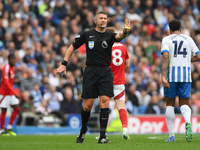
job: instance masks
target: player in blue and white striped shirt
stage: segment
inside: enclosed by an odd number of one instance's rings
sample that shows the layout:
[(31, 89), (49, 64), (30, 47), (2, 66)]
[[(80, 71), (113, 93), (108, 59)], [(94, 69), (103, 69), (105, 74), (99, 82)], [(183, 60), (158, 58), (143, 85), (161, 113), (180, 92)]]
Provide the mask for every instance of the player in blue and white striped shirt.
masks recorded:
[(165, 89), (164, 90), (167, 108), (166, 106), (166, 119), (168, 127), (169, 133), (169, 139), (165, 142), (175, 142), (174, 129), (173, 131), (174, 125), (175, 115), (174, 111), (175, 105), (175, 97), (178, 96), (179, 98), (179, 103), (182, 114), (186, 122), (185, 126), (186, 128), (186, 139), (189, 143), (192, 139), (192, 132), (190, 120), (191, 116), (191, 110), (188, 105), (189, 103), (191, 87), (191, 61), (200, 61), (200, 52), (198, 48), (192, 38), (186, 35), (181, 34), (181, 22), (177, 20), (173, 20), (169, 22), (170, 31), (170, 35), (163, 38), (162, 43), (161, 51), (162, 55), (161, 65), (162, 71), (162, 81)]

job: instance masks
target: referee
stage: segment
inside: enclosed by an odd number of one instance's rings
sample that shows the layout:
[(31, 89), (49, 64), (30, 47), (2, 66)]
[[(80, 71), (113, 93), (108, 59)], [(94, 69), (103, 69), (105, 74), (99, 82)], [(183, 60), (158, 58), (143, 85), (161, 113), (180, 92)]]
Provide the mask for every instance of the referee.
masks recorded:
[(87, 123), (90, 117), (90, 112), (94, 102), (94, 99), (99, 96), (100, 102), (100, 137), (98, 143), (111, 143), (106, 137), (106, 133), (105, 135), (108, 120), (109, 112), (109, 102), (110, 98), (114, 96), (113, 91), (113, 76), (111, 68), (109, 67), (111, 60), (111, 56), (112, 46), (114, 42), (120, 41), (125, 38), (130, 30), (130, 21), (124, 25), (124, 30), (118, 34), (110, 32), (105, 31), (107, 24), (107, 14), (103, 11), (99, 11), (96, 15), (94, 21), (96, 25), (96, 28), (82, 33), (80, 36), (76, 37), (74, 42), (68, 49), (63, 60), (61, 65), (57, 69), (58, 74), (65, 72), (67, 64), (75, 49), (77, 49), (86, 42), (86, 55), (87, 53), (86, 67), (83, 74), (83, 90), (82, 94), (83, 102), (83, 108), (81, 112), (82, 124), (81, 130), (77, 137), (77, 143), (82, 143), (85, 135), (88, 129), (87, 127)]

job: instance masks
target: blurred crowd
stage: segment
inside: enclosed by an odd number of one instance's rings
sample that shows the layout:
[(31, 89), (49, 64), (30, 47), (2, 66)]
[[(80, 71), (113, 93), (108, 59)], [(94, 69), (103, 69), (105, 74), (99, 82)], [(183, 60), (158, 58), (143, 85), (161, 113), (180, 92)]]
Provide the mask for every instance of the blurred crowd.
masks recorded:
[[(21, 112), (31, 112), (35, 114), (40, 114), (47, 115), (51, 113), (56, 113), (62, 116), (72, 113), (80, 113), (82, 105), (81, 93), (82, 91), (82, 75), (85, 64), (86, 55), (84, 45), (75, 51), (67, 67), (67, 77), (56, 75), (56, 69), (60, 64), (68, 47), (73, 43), (75, 37), (84, 31), (95, 27), (94, 21), (94, 16), (98, 10), (104, 10), (108, 15), (108, 26), (115, 27), (115, 32), (123, 31), (124, 19), (130, 20), (132, 28), (127, 38), (122, 41), (127, 47), (130, 58), (130, 68), (126, 75), (126, 109), (131, 114), (165, 114), (165, 105), (162, 82), (160, 77), (161, 73), (160, 65), (161, 57), (160, 51), (162, 38), (169, 34), (168, 21), (174, 19), (180, 20), (182, 24), (182, 33), (191, 36), (195, 41), (200, 49), (200, 1), (196, 0), (0, 0), (0, 70), (7, 61), (7, 55), (11, 52), (15, 52), (16, 58), (16, 74), (14, 87), (20, 96), (20, 102)], [(190, 104), (193, 114), (200, 114), (200, 64), (197, 62), (192, 64), (192, 87)], [(99, 103), (96, 99), (92, 113), (98, 112)], [(181, 113), (177, 103), (176, 113)], [(111, 100), (111, 109), (116, 108)]]

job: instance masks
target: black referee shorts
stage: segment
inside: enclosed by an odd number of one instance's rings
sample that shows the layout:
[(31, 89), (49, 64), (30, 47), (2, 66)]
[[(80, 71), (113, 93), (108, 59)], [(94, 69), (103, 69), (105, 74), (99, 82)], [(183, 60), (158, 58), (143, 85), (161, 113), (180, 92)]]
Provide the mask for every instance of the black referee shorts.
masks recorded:
[(114, 95), (113, 90), (113, 79), (114, 77), (111, 68), (108, 66), (102, 66), (104, 67), (98, 66), (87, 66), (84, 71), (83, 74), (83, 87), (82, 98), (87, 99), (92, 98), (96, 98), (101, 95), (105, 95), (111, 97), (115, 96)]

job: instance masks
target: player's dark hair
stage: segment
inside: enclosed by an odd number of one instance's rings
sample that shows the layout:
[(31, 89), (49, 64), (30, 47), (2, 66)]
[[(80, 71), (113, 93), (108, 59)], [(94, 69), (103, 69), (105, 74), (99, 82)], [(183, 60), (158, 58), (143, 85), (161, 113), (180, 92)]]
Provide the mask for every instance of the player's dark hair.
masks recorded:
[(180, 30), (181, 26), (181, 22), (180, 21), (175, 19), (176, 20), (172, 20), (169, 22), (169, 26), (171, 30), (172, 31), (176, 31)]
[(8, 56), (8, 59), (15, 58), (15, 54), (14, 53), (10, 53)]
[(107, 15), (107, 13), (103, 11), (100, 11), (96, 13), (95, 18), (100, 14), (104, 14)]

